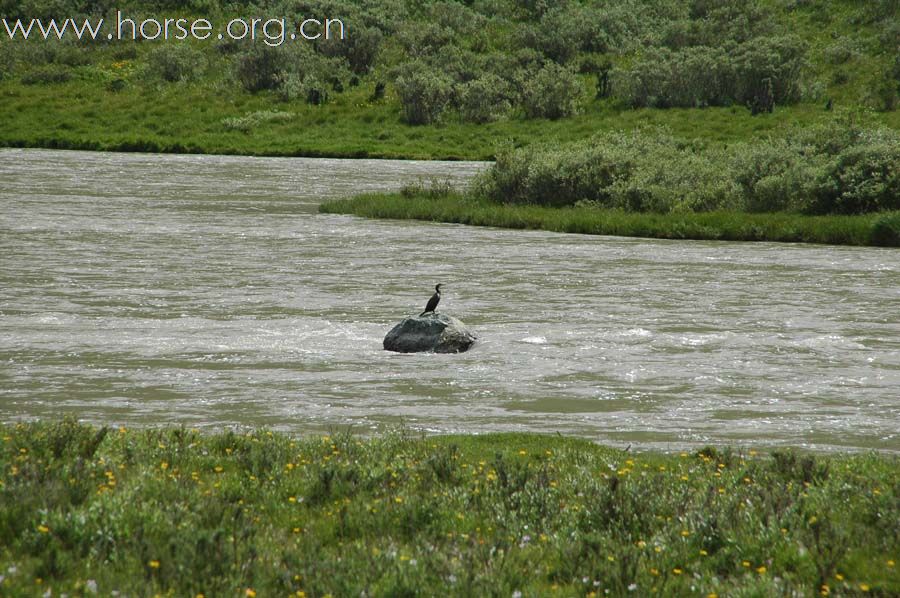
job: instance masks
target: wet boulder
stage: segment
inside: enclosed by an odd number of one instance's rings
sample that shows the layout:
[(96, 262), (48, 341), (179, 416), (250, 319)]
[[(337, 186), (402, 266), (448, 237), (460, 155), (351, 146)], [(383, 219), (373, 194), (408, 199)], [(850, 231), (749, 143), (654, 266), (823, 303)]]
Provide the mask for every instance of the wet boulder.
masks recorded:
[(405, 318), (386, 334), (383, 343), (384, 350), (404, 353), (423, 352), (448, 353), (457, 353), (467, 351), (476, 340), (476, 336), (464, 323), (457, 319), (442, 313), (431, 313), (423, 316), (409, 317)]

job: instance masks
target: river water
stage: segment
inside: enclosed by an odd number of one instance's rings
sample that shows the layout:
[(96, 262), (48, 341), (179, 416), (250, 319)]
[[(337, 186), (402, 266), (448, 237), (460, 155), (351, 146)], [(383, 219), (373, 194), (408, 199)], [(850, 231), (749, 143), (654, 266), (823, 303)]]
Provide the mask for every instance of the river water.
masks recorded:
[[(801, 245), (663, 241), (502, 230), (317, 214), (319, 202), (361, 191), (392, 190), (423, 177), (465, 182), (484, 164), (123, 154), (0, 149), (0, 421), (73, 415), (90, 422), (134, 426), (178, 424), (205, 429), (257, 426), (298, 433), (351, 428), (365, 434), (398, 424), (429, 432), (529, 431), (575, 435), (615, 445), (676, 450), (712, 443), (765, 448), (786, 445), (818, 450), (871, 449), (900, 452), (900, 250)], [(440, 310), (458, 317), (476, 329), (481, 341), (462, 355), (397, 355), (381, 350), (382, 336), (402, 317), (420, 312), (437, 282), (445, 284)]]

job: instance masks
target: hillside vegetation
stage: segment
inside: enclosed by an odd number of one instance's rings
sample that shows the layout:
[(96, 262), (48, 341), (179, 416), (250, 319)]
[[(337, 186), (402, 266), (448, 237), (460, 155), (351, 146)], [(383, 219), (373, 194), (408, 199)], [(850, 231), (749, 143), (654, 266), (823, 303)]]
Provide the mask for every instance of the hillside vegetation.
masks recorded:
[(598, 132), (628, 131), (641, 124), (665, 125), (674, 137), (712, 144), (745, 140), (831, 120), (834, 113), (851, 114), (862, 124), (900, 128), (897, 106), (900, 95), (900, 15), (895, 1), (717, 0), (572, 0), (374, 1), (264, 1), (257, 4), (221, 1), (114, 3), (104, 0), (60, 0), (51, 3), (0, 1), (0, 15), (7, 19), (100, 16), (115, 21), (114, 5), (130, 18), (205, 17), (220, 31), (230, 17), (286, 18), (291, 33), (304, 18), (340, 18), (346, 27), (346, 40), (286, 41), (276, 47), (257, 41), (106, 41), (10, 39), (0, 29), (0, 143), (6, 145), (290, 155), (486, 158), (495, 155), (499, 141), (522, 145), (540, 141), (587, 139)]

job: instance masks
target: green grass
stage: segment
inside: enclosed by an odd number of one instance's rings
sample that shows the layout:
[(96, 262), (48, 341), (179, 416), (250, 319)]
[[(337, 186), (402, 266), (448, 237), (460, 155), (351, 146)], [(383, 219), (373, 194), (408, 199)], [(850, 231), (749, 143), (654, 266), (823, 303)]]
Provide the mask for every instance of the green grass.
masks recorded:
[(790, 595), (897, 595), (900, 590), (900, 462), (891, 454), (823, 455), (709, 448), (693, 454), (632, 453), (559, 436), (511, 435), (426, 437), (400, 431), (362, 440), (347, 433), (296, 438), (264, 431), (207, 435), (184, 429), (112, 430), (65, 422), (0, 425), (0, 591), (3, 595), (98, 594), (245, 596), (472, 595), (574, 596), (627, 594), (753, 596)]
[[(818, 105), (804, 104), (776, 109), (774, 114), (752, 116), (745, 108), (668, 109), (624, 110), (609, 102), (591, 102), (581, 115), (556, 121), (515, 119), (480, 125), (449, 121), (435, 126), (412, 126), (401, 123), (399, 101), (391, 94), (382, 102), (369, 103), (373, 83), (339, 94), (326, 106), (311, 106), (301, 102), (282, 102), (269, 93), (250, 94), (234, 90), (221, 91), (213, 82), (154, 86), (133, 85), (114, 94), (92, 79), (78, 79), (54, 85), (24, 85), (13, 79), (0, 80), (0, 146), (123, 151), (325, 157), (437, 159), (492, 159), (498, 145), (511, 140), (515, 144), (586, 139), (602, 131), (625, 130), (648, 126), (664, 126), (675, 136), (719, 144), (777, 135), (789, 129), (827, 122), (834, 116)], [(231, 130), (223, 121), (270, 109), (294, 114), (288, 121), (262, 123), (247, 132)], [(859, 112), (859, 122), (900, 128), (900, 111), (888, 113)]]
[(850, 245), (900, 246), (900, 216), (897, 212), (852, 216), (811, 216), (783, 213), (756, 213), (718, 212), (678, 214), (637, 213), (586, 207), (572, 207), (562, 208), (500, 204), (456, 194), (434, 197), (425, 193), (411, 196), (399, 194), (374, 194), (326, 202), (320, 206), (320, 212), (350, 214), (371, 218), (408, 219), (518, 229), (536, 229), (557, 232), (669, 239), (793, 242)]

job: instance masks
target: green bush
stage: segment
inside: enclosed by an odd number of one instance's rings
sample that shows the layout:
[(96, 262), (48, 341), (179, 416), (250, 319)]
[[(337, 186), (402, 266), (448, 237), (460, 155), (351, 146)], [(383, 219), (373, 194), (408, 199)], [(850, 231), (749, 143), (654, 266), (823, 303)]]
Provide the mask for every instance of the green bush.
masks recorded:
[(271, 48), (263, 44), (249, 44), (235, 55), (233, 64), (235, 77), (245, 91), (254, 92), (277, 89), (283, 80), (287, 67), (287, 54), (280, 48)]
[(458, 90), (460, 117), (464, 122), (484, 123), (496, 121), (507, 115), (512, 106), (513, 90), (510, 84), (494, 74), (487, 74), (475, 80), (460, 85)]
[(318, 46), (322, 54), (329, 57), (342, 58), (353, 72), (360, 75), (370, 72), (374, 66), (382, 44), (383, 34), (377, 29), (361, 26), (353, 29), (343, 40), (335, 38), (323, 42)]
[(813, 213), (830, 213), (855, 214), (900, 209), (900, 145), (896, 138), (892, 140), (882, 139), (872, 139), (847, 148), (828, 161), (823, 176), (817, 181), (809, 211)]
[(805, 49), (802, 40), (794, 36), (782, 36), (773, 38), (757, 38), (731, 48), (700, 46), (689, 47), (675, 51), (664, 48), (649, 49), (632, 65), (615, 73), (613, 85), (615, 93), (633, 107), (690, 107), (712, 105), (727, 105), (734, 102), (744, 104), (758, 104), (769, 110), (776, 103), (791, 103), (800, 99), (800, 77), (804, 59)]
[(795, 35), (783, 35), (781, 36), (756, 38), (740, 46), (734, 54), (735, 82), (736, 88), (733, 93), (734, 99), (741, 103), (750, 103), (758, 100), (765, 95), (770, 95), (773, 102), (780, 104), (786, 104), (798, 101), (801, 95), (801, 75), (805, 60), (806, 45), (804, 41)]
[(49, 65), (31, 69), (21, 76), (21, 82), (26, 85), (36, 85), (64, 83), (72, 78), (72, 73), (68, 68), (61, 66)]
[(400, 98), (403, 119), (406, 123), (416, 125), (430, 124), (438, 121), (453, 97), (453, 82), (446, 76), (433, 70), (425, 62), (415, 61), (404, 65), (398, 69), (398, 73), (394, 84)]
[(900, 212), (893, 212), (882, 216), (874, 223), (871, 233), (871, 243), (875, 245), (889, 247), (900, 247)]
[(677, 140), (663, 132), (600, 135), (589, 141), (559, 146), (532, 146), (520, 149), (505, 148), (498, 153), (495, 164), (476, 179), (472, 189), (474, 194), (497, 202), (565, 206), (581, 203), (638, 212), (700, 212), (722, 210), (761, 212), (791, 211), (812, 214), (859, 214), (900, 209), (900, 133), (888, 130), (862, 130), (847, 124), (835, 124), (794, 134), (781, 141), (770, 140), (733, 146), (727, 150), (712, 148), (701, 150)]
[(571, 70), (553, 63), (548, 63), (530, 77), (524, 84), (522, 93), (521, 104), (528, 118), (542, 118), (557, 119), (573, 115), (577, 112), (584, 92), (581, 82)]
[(790, 210), (800, 210), (804, 201), (811, 195), (814, 175), (814, 170), (798, 151), (796, 146), (784, 140), (769, 140), (764, 143), (741, 144), (733, 148), (732, 171), (734, 179), (744, 200), (744, 209), (753, 212), (772, 212)]
[(519, 149), (505, 147), (498, 152), (494, 165), (477, 178), (473, 186), (474, 193), (499, 202), (563, 206), (586, 202), (606, 207), (626, 207), (630, 202), (629, 193), (634, 191), (622, 182), (632, 179), (645, 161), (659, 158), (661, 154), (671, 155), (677, 153), (680, 146), (670, 136), (610, 133), (598, 136), (588, 141), (560, 146), (531, 146)]
[(150, 51), (147, 57), (147, 72), (151, 77), (168, 82), (192, 81), (200, 77), (207, 64), (205, 56), (201, 51), (183, 43), (164, 43)]
[(326, 103), (333, 92), (341, 93), (349, 82), (352, 73), (347, 67), (347, 62), (340, 58), (328, 57), (302, 47), (287, 54), (277, 83), (279, 96), (285, 101), (300, 99), (310, 104), (318, 105)]

